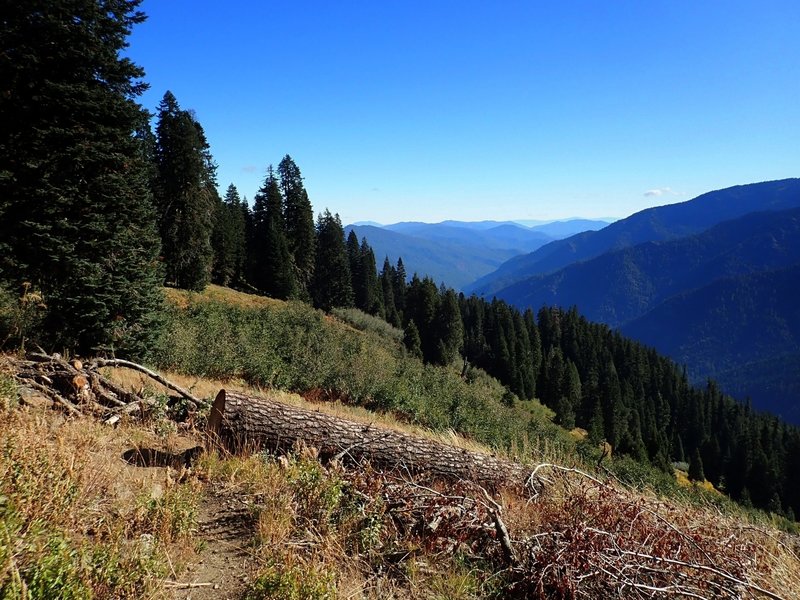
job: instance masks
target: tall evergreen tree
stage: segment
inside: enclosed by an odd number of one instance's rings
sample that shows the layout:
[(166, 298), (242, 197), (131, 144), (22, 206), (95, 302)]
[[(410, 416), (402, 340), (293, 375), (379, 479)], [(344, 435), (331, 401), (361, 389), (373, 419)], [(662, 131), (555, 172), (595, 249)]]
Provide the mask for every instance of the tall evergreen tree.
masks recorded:
[(42, 345), (86, 351), (109, 350), (130, 355), (142, 355), (157, 332), (158, 314), (163, 299), (160, 289), (159, 245), (145, 159), (148, 150), (137, 132), (146, 131), (146, 114), (135, 100), (145, 88), (142, 70), (123, 55), (131, 29), (146, 18), (137, 9), (139, 1), (114, 2), (98, 0), (32, 0), (3, 3), (0, 43), (0, 278), (17, 290), (25, 281), (42, 294), (47, 308), (43, 327), (36, 337)]
[(317, 242), (316, 263), (310, 291), (316, 307), (328, 311), (335, 307), (353, 307), (353, 294), (343, 228), (338, 214), (333, 216), (327, 209), (319, 217), (317, 223)]
[(283, 211), (289, 251), (291, 255), (296, 272), (296, 277), (302, 294), (307, 296), (307, 291), (312, 278), (315, 265), (315, 245), (316, 241), (313, 211), (308, 195), (303, 184), (303, 180), (300, 170), (288, 154), (279, 163), (278, 170), (281, 191), (283, 195), (284, 207)]
[(282, 211), (283, 200), (277, 178), (270, 164), (265, 182), (254, 198), (253, 222), (250, 248), (251, 278), (253, 285), (270, 296), (281, 299), (295, 297), (297, 289), (294, 271), (289, 251)]
[(404, 330), (404, 344), (410, 355), (422, 359), (422, 352), (421, 341), (418, 329), (413, 319), (409, 321)]
[(216, 201), (215, 168), (209, 152), (209, 147), (202, 128), (191, 112), (181, 109), (174, 95), (168, 90), (159, 105), (158, 114), (156, 157), (157, 175), (155, 188), (166, 273), (167, 283), (190, 290), (202, 290), (210, 279), (213, 256), (211, 238)]
[(398, 328), (403, 326), (395, 304), (395, 298), (393, 282), (394, 278), (394, 270), (387, 255), (384, 261), (382, 270), (380, 276), (380, 280), (386, 321)]
[(695, 448), (694, 452), (690, 458), (688, 476), (691, 481), (696, 481), (701, 482), (705, 480), (705, 478), (702, 459), (700, 454), (699, 449)]
[(437, 350), (434, 362), (444, 365), (448, 364), (458, 358), (463, 347), (464, 329), (457, 296), (452, 289), (448, 289), (443, 295), (437, 307), (435, 325), (437, 340)]
[(399, 257), (396, 264), (393, 274), (394, 302), (401, 321), (405, 323), (407, 320), (405, 316), (406, 304), (406, 295), (408, 287), (407, 274), (401, 257)]
[(363, 302), (360, 301), (363, 296), (363, 292), (359, 289), (362, 277), (360, 244), (356, 232), (351, 229), (347, 237), (346, 243), (346, 247), (351, 278), (351, 283), (354, 295), (354, 302), (356, 307), (364, 311)]
[(229, 286), (241, 280), (242, 276), (243, 262), (246, 254), (245, 237), (245, 221), (241, 206), (242, 202), (237, 189), (234, 185), (230, 184), (226, 192), (225, 198), (217, 203), (212, 240), (212, 245), (214, 256), (212, 275), (212, 282), (225, 286)]
[(356, 306), (370, 314), (378, 316), (385, 316), (383, 310), (382, 288), (378, 279), (377, 267), (374, 252), (367, 242), (366, 238), (362, 238), (361, 244), (359, 250), (359, 259), (360, 269), (358, 283), (354, 289)]

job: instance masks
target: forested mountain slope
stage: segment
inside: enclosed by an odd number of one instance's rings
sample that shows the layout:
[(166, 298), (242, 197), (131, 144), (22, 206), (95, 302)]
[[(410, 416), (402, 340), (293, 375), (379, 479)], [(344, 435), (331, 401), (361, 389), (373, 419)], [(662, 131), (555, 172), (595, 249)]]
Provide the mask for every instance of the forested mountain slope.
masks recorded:
[(483, 277), (467, 287), (466, 291), (488, 296), (519, 281), (537, 275), (553, 272), (572, 263), (588, 260), (611, 250), (624, 248), (648, 241), (668, 240), (698, 233), (718, 223), (757, 211), (785, 209), (800, 206), (800, 178), (774, 181), (737, 186), (707, 193), (686, 202), (646, 209), (595, 232), (584, 232), (559, 241), (552, 242), (527, 255), (515, 257), (492, 273)]
[(728, 392), (741, 398), (750, 397), (754, 405), (779, 415), (795, 423), (800, 423), (800, 308), (797, 303), (800, 278), (800, 263), (788, 268), (767, 272), (722, 279), (696, 290), (673, 297), (641, 317), (623, 326), (621, 330), (626, 335), (655, 347), (678, 362), (687, 365), (689, 376), (697, 382), (711, 376)]
[(401, 258), (409, 275), (416, 273), (422, 277), (426, 276), (460, 290), (476, 279), (493, 271), (511, 257), (531, 252), (552, 241), (580, 231), (603, 228), (607, 223), (603, 221), (583, 219), (573, 219), (565, 221), (547, 223), (533, 227), (527, 227), (514, 222), (486, 221), (477, 222), (455, 221), (444, 221), (440, 223), (403, 222), (382, 226), (365, 223), (346, 226), (346, 231), (355, 231), (359, 239), (366, 238), (380, 260), (387, 256), (393, 264)]
[(699, 234), (667, 242), (649, 242), (605, 254), (592, 260), (571, 265), (555, 273), (533, 277), (499, 291), (497, 297), (517, 306), (538, 308), (543, 305), (577, 306), (580, 312), (589, 319), (617, 327), (641, 316), (668, 298), (704, 286), (717, 279), (790, 266), (800, 261), (800, 208), (791, 210), (756, 213), (721, 223)]

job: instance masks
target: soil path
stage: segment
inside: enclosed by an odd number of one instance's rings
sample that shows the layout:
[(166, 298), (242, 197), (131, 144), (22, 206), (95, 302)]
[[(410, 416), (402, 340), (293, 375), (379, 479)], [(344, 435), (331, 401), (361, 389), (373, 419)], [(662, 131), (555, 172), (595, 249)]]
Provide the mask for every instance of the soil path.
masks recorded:
[(202, 542), (202, 548), (195, 560), (188, 565), (186, 573), (182, 576), (182, 582), (196, 587), (174, 588), (172, 598), (183, 600), (239, 600), (243, 595), (250, 580), (252, 565), (251, 555), (252, 551), (253, 523), (246, 506), (237, 497), (216, 495), (211, 491), (198, 509), (198, 541)]

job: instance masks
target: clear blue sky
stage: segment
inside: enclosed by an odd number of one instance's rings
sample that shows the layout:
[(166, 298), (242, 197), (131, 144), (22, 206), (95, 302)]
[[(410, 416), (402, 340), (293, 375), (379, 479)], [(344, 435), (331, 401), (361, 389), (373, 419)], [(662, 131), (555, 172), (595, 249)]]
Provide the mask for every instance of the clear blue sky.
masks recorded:
[(173, 91), (182, 107), (195, 110), (211, 145), (223, 191), (231, 181), (252, 201), (268, 166), (289, 153), (301, 169), (316, 213), (328, 207), (345, 221), (527, 219), (624, 216), (646, 207), (685, 200), (707, 191), (742, 183), (800, 176), (800, 1), (535, 1), (513, 2), (350, 0), (333, 1), (145, 0), (141, 7), (150, 18), (131, 35), (129, 55), (146, 70), (151, 89), (141, 101), (153, 111), (167, 88)]

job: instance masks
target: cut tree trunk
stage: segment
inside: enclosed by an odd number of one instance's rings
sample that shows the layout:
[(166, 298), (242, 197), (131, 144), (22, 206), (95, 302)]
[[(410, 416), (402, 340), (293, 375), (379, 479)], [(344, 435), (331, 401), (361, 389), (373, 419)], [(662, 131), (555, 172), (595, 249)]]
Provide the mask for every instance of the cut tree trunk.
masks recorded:
[(483, 453), (469, 451), (427, 439), (398, 432), (393, 430), (351, 421), (319, 412), (300, 408), (268, 399), (251, 397), (222, 389), (213, 403), (208, 423), (208, 430), (212, 438), (231, 452), (247, 450), (291, 451), (299, 443), (316, 448), (323, 460), (338, 459), (351, 462), (370, 461), (373, 465), (391, 469), (398, 468), (417, 473), (426, 472), (436, 477), (451, 480), (469, 480), (496, 490), (503, 487), (525, 488), (530, 471), (524, 466)]

